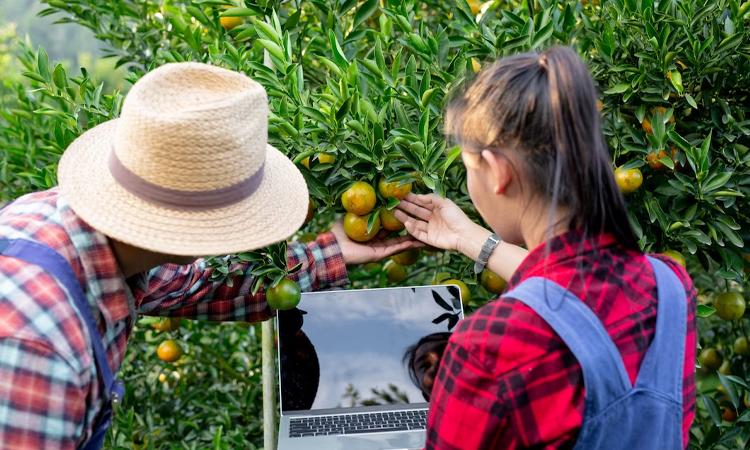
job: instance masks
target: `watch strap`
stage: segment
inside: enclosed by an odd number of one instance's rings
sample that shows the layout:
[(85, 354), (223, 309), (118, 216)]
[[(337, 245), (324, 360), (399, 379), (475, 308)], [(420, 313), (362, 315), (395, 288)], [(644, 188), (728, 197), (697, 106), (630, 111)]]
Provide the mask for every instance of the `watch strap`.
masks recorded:
[(500, 244), (501, 240), (495, 233), (492, 233), (487, 239), (484, 244), (476, 261), (475, 260), (474, 270), (475, 274), (480, 274), (485, 268), (492, 253), (499, 244)]

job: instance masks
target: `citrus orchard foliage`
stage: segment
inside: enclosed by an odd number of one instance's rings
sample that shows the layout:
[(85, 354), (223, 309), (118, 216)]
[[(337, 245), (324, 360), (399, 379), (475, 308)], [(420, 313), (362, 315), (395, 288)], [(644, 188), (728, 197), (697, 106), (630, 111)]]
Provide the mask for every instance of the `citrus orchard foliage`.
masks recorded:
[[(742, 446), (749, 438), (747, 403), (747, 318), (733, 320), (744, 306), (746, 235), (749, 223), (746, 197), (750, 192), (749, 143), (750, 34), (747, 30), (750, 3), (733, 0), (471, 1), (312, 0), (308, 1), (152, 0), (47, 0), (47, 12), (90, 28), (136, 79), (153, 66), (172, 61), (197, 60), (248, 73), (266, 87), (271, 105), (270, 142), (296, 160), (313, 196), (311, 221), (298, 237), (301, 241), (329, 225), (335, 214), (344, 214), (349, 234), (365, 242), (381, 230), (398, 232), (400, 227), (390, 211), (398, 201), (392, 190), (405, 185), (414, 191), (447, 194), (477, 220), (467, 196), (458, 150), (442, 138), (442, 114), (447, 99), (482, 66), (501, 56), (557, 44), (573, 44), (588, 62), (602, 92), (600, 104), (618, 182), (627, 196), (632, 222), (643, 249), (683, 259), (701, 294), (701, 356), (699, 412), (692, 445), (697, 448)], [(42, 50), (21, 56), (32, 91), (14, 87), (15, 104), (3, 111), (0, 139), (3, 197), (54, 184), (54, 165), (61, 151), (83, 130), (118, 114), (121, 96), (105, 93), (85, 76), (70, 78), (60, 66), (51, 67)], [(425, 251), (410, 266), (400, 257), (381, 265), (369, 265), (351, 270), (355, 287), (442, 282), (461, 286), (469, 311), (503, 288), (503, 282), (487, 274), (475, 279), (470, 261), (457, 255)], [(118, 419), (117, 439), (168, 423), (169, 419), (154, 414), (149, 385), (139, 374), (170, 366), (155, 359), (153, 332), (138, 328), (139, 352), (132, 353), (127, 373), (134, 388), (125, 403), (130, 413)], [(215, 260), (219, 276), (229, 275), (231, 261), (252, 261), (260, 283), (279, 284), (285, 275), (282, 245), (267, 250)], [(225, 333), (192, 323), (189, 329), (173, 331), (186, 344), (184, 360), (199, 372), (194, 354), (209, 350), (219, 357), (237, 347), (223, 341)], [(210, 362), (199, 382), (218, 390), (225, 380)], [(247, 361), (225, 360), (229, 369), (241, 375), (258, 368)], [(175, 396), (184, 395), (186, 375), (169, 385)], [(184, 444), (201, 446), (214, 437), (203, 433)], [(226, 429), (217, 432), (218, 444), (238, 437)], [(216, 398), (201, 397), (207, 408), (219, 408)], [(258, 378), (249, 377), (244, 387), (252, 393)], [(233, 399), (230, 412), (249, 406)], [(163, 444), (180, 439), (178, 434), (165, 434)], [(246, 429), (248, 438), (257, 438), (257, 429)]]

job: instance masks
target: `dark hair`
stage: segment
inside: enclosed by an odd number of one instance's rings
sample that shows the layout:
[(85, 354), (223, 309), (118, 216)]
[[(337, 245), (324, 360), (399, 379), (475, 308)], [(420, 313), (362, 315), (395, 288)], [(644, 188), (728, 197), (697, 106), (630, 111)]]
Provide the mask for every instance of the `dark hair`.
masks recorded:
[(466, 90), (449, 104), (446, 117), (446, 133), (462, 146), (479, 151), (486, 149), (500, 152), (512, 148), (522, 155), (525, 174), (534, 195), (540, 195), (547, 199), (554, 210), (560, 204), (568, 209), (569, 215), (563, 218), (571, 229), (581, 229), (585, 234), (612, 233), (624, 247), (638, 249), (637, 241), (627, 216), (624, 199), (615, 182), (610, 157), (602, 133), (595, 85), (586, 65), (572, 49), (565, 47), (553, 47), (541, 53), (526, 53), (501, 59), (482, 71)]
[(425, 386), (422, 385), (422, 378), (417, 372), (417, 357), (420, 349), (423, 354), (429, 352), (436, 352), (442, 359), (442, 355), (446, 347), (451, 334), (450, 332), (436, 332), (423, 337), (415, 344), (407, 348), (403, 357), (403, 361), (406, 366), (409, 376), (413, 384), (421, 390), (426, 400), (429, 400), (429, 393)]
[(279, 344), (283, 349), (279, 356), (281, 369), (282, 411), (311, 409), (318, 392), (320, 377), (320, 367), (315, 347), (308, 337), (302, 330), (304, 312), (296, 308), (291, 310), (279, 311)]

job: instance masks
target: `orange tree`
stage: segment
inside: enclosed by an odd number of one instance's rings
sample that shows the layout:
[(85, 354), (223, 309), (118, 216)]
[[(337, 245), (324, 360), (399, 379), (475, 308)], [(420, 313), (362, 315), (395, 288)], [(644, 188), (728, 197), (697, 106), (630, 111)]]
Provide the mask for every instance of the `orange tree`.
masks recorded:
[[(573, 45), (588, 62), (601, 90), (601, 108), (613, 162), (629, 202), (630, 219), (644, 250), (667, 253), (685, 262), (696, 283), (701, 299), (698, 413), (690, 446), (697, 448), (733, 448), (747, 444), (750, 433), (747, 321), (745, 315), (747, 196), (750, 192), (748, 95), (750, 62), (749, 3), (732, 0), (473, 1), (315, 0), (307, 1), (245, 0), (46, 0), (48, 13), (91, 29), (134, 80), (152, 67), (171, 61), (198, 60), (245, 72), (266, 86), (271, 106), (269, 139), (297, 162), (308, 183), (317, 213), (295, 239), (306, 240), (344, 212), (361, 239), (366, 239), (381, 227), (398, 234), (391, 212), (398, 188), (448, 195), (477, 220), (468, 198), (459, 153), (442, 135), (442, 113), (447, 98), (485, 64), (504, 55), (559, 44)], [(244, 446), (243, 439), (258, 444), (258, 351), (253, 328), (213, 326), (192, 322), (176, 330), (157, 332), (142, 322), (124, 372), (131, 390), (110, 440), (113, 445), (171, 446), (177, 440), (185, 446)], [(85, 75), (71, 78), (61, 66), (51, 66), (42, 50), (20, 52), (28, 85), (12, 85), (3, 95), (16, 98), (2, 112), (0, 137), (2, 196), (8, 197), (54, 184), (54, 165), (61, 151), (82, 131), (118, 114), (122, 98), (118, 93), (105, 93)], [(425, 251), (420, 255), (403, 255), (384, 266), (373, 264), (351, 270), (351, 279), (357, 287), (454, 281), (465, 282), (469, 310), (482, 304), (505, 284), (488, 274), (476, 280), (471, 273), (471, 262), (457, 255)], [(284, 276), (283, 246), (211, 260), (218, 276), (231, 275), (233, 261), (252, 261), (259, 282), (278, 283)], [(175, 363), (159, 362), (154, 351), (170, 332), (185, 352)], [(376, 202), (341, 201), (353, 184), (371, 186)]]

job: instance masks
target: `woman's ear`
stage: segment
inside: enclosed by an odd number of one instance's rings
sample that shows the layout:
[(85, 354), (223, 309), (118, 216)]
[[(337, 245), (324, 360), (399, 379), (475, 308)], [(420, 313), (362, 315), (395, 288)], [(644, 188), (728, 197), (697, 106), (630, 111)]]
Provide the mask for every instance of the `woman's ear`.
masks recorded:
[(483, 150), (481, 154), (483, 160), (487, 163), (489, 179), (487, 181), (489, 186), (494, 194), (501, 195), (505, 193), (512, 179), (513, 173), (510, 162), (505, 156), (489, 150)]

